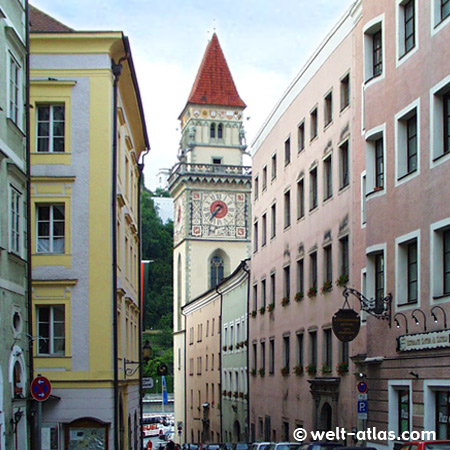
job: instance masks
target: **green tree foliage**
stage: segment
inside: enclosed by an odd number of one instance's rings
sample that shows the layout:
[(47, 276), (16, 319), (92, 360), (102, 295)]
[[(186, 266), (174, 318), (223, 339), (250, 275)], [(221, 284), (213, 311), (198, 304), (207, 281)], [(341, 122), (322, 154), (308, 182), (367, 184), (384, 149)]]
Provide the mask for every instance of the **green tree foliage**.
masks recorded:
[[(148, 290), (147, 298), (144, 299), (144, 329), (172, 329), (173, 317), (172, 301), (173, 297), (173, 221), (163, 224), (156, 212), (154, 204), (152, 200), (152, 193), (144, 188), (141, 198), (142, 242), (142, 255), (144, 260), (153, 260), (149, 267)], [(166, 196), (160, 192), (158, 196)]]

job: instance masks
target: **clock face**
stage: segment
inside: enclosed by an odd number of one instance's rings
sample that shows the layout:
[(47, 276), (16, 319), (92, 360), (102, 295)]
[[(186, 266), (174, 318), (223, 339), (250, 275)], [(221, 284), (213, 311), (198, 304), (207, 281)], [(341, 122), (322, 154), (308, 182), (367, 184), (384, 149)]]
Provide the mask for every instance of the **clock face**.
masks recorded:
[(235, 196), (233, 195), (221, 193), (209, 193), (203, 195), (203, 203), (202, 207), (203, 223), (205, 223), (216, 226), (221, 226), (228, 225), (234, 222), (236, 213)]

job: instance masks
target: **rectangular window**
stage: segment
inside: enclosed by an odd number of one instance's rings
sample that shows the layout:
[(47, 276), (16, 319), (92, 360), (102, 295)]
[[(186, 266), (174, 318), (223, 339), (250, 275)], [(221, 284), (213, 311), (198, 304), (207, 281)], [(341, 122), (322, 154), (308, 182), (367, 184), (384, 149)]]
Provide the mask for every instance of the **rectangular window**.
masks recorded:
[(344, 236), (339, 240), (340, 248), (340, 276), (347, 277), (348, 280), (349, 274), (349, 240), (348, 236)]
[(304, 191), (304, 180), (303, 178), (297, 182), (297, 219), (300, 219), (304, 217), (305, 213), (305, 209), (304, 204), (305, 200)]
[(301, 152), (305, 147), (305, 125), (303, 121), (298, 127), (298, 152)]
[(65, 205), (37, 205), (37, 253), (52, 253), (63, 254), (65, 251)]
[(265, 348), (265, 343), (264, 341), (260, 343), (260, 369), (266, 370), (265, 369), (266, 364), (265, 357), (266, 359)]
[(310, 288), (314, 288), (317, 289), (317, 252), (315, 251), (310, 254)]
[(9, 57), (9, 106), (8, 111), (9, 117), (15, 124), (19, 125), (19, 113), (20, 97), (21, 69), (19, 64), (15, 58), (10, 54)]
[(271, 175), (271, 179), (274, 180), (277, 176), (277, 156), (275, 153), (272, 157), (271, 162), (271, 168), (272, 172)]
[(303, 369), (304, 361), (304, 353), (303, 345), (304, 335), (303, 333), (299, 333), (295, 336), (297, 336), (297, 366), (301, 369)]
[(418, 298), (418, 265), (417, 244), (417, 240), (406, 245), (407, 249), (407, 303), (416, 303)]
[(324, 162), (324, 200), (326, 200), (332, 197), (333, 192), (332, 187), (332, 160), (331, 155), (325, 159)]
[(265, 279), (261, 281), (261, 307), (266, 307), (266, 294), (267, 296), (266, 287), (266, 281)]
[(257, 365), (257, 343), (253, 343), (252, 346), (253, 349), (252, 354), (253, 358), (252, 359), (252, 369), (256, 371), (258, 366)]
[(255, 177), (254, 182), (254, 200), (256, 200), (258, 199), (259, 187), (259, 178), (257, 177)]
[(410, 0), (402, 6), (403, 10), (403, 29), (404, 39), (403, 50), (403, 54), (405, 54), (415, 47), (415, 0)]
[(283, 297), (288, 300), (290, 299), (290, 266), (287, 266), (283, 268)]
[(276, 204), (274, 203), (271, 207), (271, 238), (274, 238), (276, 235)]
[(324, 334), (324, 357), (323, 361), (324, 365), (329, 366), (327, 367), (330, 371), (332, 368), (332, 363), (333, 365), (332, 356), (332, 330), (330, 329), (325, 329), (323, 330)]
[(309, 334), (309, 351), (310, 349), (309, 362), (311, 364), (317, 364), (317, 332), (315, 331), (310, 331)]
[(263, 167), (262, 176), (262, 189), (263, 191), (266, 190), (267, 186), (267, 167), (265, 166)]
[(342, 364), (346, 364), (348, 370), (349, 358), (349, 343), (347, 342), (341, 342), (340, 340), (340, 363)]
[(37, 306), (37, 322), (38, 344), (38, 355), (44, 355), (63, 356), (65, 353), (65, 307), (62, 305), (57, 305), (53, 306)]
[(37, 107), (37, 152), (64, 152), (65, 126), (65, 105), (41, 105)]
[(290, 337), (288, 336), (283, 336), (283, 367), (289, 370), (290, 366)]
[(318, 134), (318, 111), (316, 107), (310, 114), (310, 140), (313, 140)]
[(258, 221), (256, 221), (255, 220), (253, 229), (254, 231), (253, 240), (254, 246), (253, 251), (256, 252), (257, 252), (258, 248)]
[(442, 21), (447, 18), (450, 14), (450, 0), (440, 0), (440, 15), (441, 21)]
[(340, 184), (339, 188), (342, 189), (349, 185), (349, 144), (346, 140), (339, 148), (339, 180)]
[(410, 430), (410, 420), (409, 422), (410, 412), (409, 389), (408, 388), (404, 389), (400, 389), (397, 391), (398, 399), (398, 412), (397, 416), (398, 422), (398, 431), (400, 434)]
[(262, 216), (262, 227), (261, 234), (262, 232), (261, 241), (261, 246), (265, 246), (267, 241), (267, 216), (268, 215), (264, 214)]
[(301, 298), (304, 294), (304, 259), (302, 258), (297, 261), (297, 291), (301, 296)]
[(384, 158), (383, 139), (377, 139), (374, 144), (375, 144), (375, 188), (384, 188)]
[(289, 422), (285, 421), (283, 421), (283, 435), (282, 440), (286, 442), (289, 442), (290, 440), (289, 426)]
[(443, 294), (446, 295), (450, 294), (450, 230), (447, 230), (442, 233), (443, 239)]
[(291, 147), (290, 138), (289, 138), (285, 141), (284, 145), (285, 155), (285, 165), (288, 165), (291, 161)]
[(343, 111), (350, 103), (350, 81), (349, 74), (348, 74), (341, 79), (340, 85), (341, 107), (341, 111)]
[(275, 273), (272, 273), (270, 276), (270, 280), (271, 284), (270, 289), (270, 303), (274, 305), (275, 305), (276, 289), (276, 284)]
[(270, 374), (274, 374), (275, 368), (275, 354), (274, 356), (275, 350), (274, 339), (270, 339), (269, 342), (269, 372)]
[(258, 288), (256, 283), (254, 286), (253, 284), (253, 311), (256, 311), (258, 306), (257, 307), (258, 301)]
[(310, 211), (314, 210), (317, 207), (318, 203), (318, 199), (317, 172), (317, 167), (310, 171)]
[(324, 248), (324, 283), (326, 282), (330, 284), (332, 287), (332, 247), (333, 246), (329, 245), (325, 247)]
[(372, 53), (373, 73), (373, 77), (381, 75), (382, 71), (382, 35), (381, 30), (375, 32), (372, 36)]
[(384, 257), (382, 253), (375, 254), (375, 298), (378, 299), (384, 298)]
[(189, 373), (191, 377), (192, 376), (194, 375), (194, 358), (190, 358), (190, 363), (189, 361), (190, 367), (189, 366), (190, 371)]
[(284, 195), (284, 228), (290, 227), (291, 223), (291, 218), (290, 191), (286, 191)]
[(332, 121), (333, 120), (332, 107), (333, 107), (332, 100), (332, 92), (331, 92), (325, 97), (324, 102), (324, 127), (328, 126)]
[[(443, 127), (444, 133), (443, 138), (443, 153), (446, 154), (450, 152), (450, 92), (445, 93), (442, 98), (443, 100)], [(450, 0), (449, 1), (450, 6)]]
[(22, 203), (22, 194), (17, 190), (14, 187), (10, 186), (10, 247), (10, 251), (19, 254), (21, 253), (21, 248), (22, 244), (21, 239)]
[(450, 399), (449, 390), (443, 391), (435, 391), (435, 401), (436, 409), (435, 416), (435, 420), (436, 440), (448, 440), (450, 437), (450, 424), (449, 420), (450, 414)]

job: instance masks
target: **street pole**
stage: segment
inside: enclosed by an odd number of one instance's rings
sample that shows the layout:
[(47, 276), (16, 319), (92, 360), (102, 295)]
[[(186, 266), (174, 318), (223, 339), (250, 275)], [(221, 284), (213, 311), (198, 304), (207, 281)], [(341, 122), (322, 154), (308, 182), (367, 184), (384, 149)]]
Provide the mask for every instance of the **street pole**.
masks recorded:
[(35, 449), (37, 450), (41, 450), (42, 439), (41, 436), (42, 416), (42, 402), (38, 401), (37, 404), (37, 421), (36, 440), (36, 444)]
[(162, 392), (162, 413), (164, 413), (164, 386), (162, 380), (162, 375), (161, 377), (161, 385), (162, 389), (161, 394)]

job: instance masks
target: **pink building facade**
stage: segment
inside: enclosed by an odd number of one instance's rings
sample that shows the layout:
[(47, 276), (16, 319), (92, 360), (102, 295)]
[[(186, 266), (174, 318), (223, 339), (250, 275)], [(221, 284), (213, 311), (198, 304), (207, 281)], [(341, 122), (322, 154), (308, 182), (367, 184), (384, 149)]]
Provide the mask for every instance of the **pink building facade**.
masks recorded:
[(361, 19), (360, 3), (356, 2), (333, 29), (287, 90), (253, 142), (252, 261), (249, 331), (250, 407), (250, 440), (292, 441), (292, 432), (297, 426), (309, 430), (330, 430), (339, 425), (349, 430), (356, 422), (356, 408), (353, 394), (355, 383), (353, 376), (352, 347), (337, 340), (331, 329), (331, 317), (343, 304), (342, 289), (347, 282), (353, 283), (352, 258), (354, 213), (352, 204), (354, 195), (352, 179), (354, 146), (353, 130), (355, 98), (353, 86), (355, 75), (355, 30)]
[[(450, 359), (447, 317), (450, 311), (450, 195), (449, 184), (450, 154), (449, 137), (450, 71), (450, 3), (442, 0), (420, 1), (362, 1), (362, 18), (355, 36), (355, 53), (360, 61), (355, 72), (355, 119), (354, 124), (355, 148), (352, 175), (354, 182), (354, 238), (352, 279), (354, 286), (370, 298), (380, 298), (392, 293), (391, 320), (381, 320), (368, 316), (364, 327), (367, 334), (366, 350), (362, 346), (353, 359), (368, 385), (368, 412), (366, 426), (395, 432), (398, 437), (404, 431), (436, 431), (438, 439), (449, 439)], [(371, 442), (379, 448), (392, 448), (403, 439), (388, 442), (382, 439)]]

